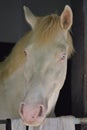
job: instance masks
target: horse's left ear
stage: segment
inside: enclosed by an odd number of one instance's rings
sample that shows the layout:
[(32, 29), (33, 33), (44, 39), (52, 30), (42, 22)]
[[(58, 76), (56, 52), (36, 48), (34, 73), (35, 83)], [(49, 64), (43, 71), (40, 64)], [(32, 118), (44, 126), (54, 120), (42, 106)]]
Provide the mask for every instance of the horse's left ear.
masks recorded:
[(26, 21), (30, 24), (33, 29), (35, 25), (37, 20), (36, 16), (32, 13), (28, 7), (25, 6), (23, 7), (25, 16)]
[(60, 23), (62, 28), (67, 31), (71, 28), (73, 21), (73, 14), (71, 9), (70, 6), (66, 5), (60, 17)]

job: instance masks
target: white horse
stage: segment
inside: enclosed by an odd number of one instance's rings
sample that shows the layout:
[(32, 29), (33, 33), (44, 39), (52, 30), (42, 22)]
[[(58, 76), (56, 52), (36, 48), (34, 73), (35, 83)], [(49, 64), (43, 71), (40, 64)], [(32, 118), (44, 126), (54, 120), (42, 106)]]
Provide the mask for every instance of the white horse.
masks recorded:
[(66, 77), (67, 65), (67, 60), (73, 52), (73, 48), (72, 39), (69, 32), (70, 28), (71, 28), (73, 16), (71, 8), (67, 5), (60, 16), (53, 14), (47, 16), (41, 17), (34, 16), (30, 10), (26, 7), (24, 7), (25, 17), (27, 21), (30, 25), (32, 29), (20, 40), (18, 42), (13, 49), (11, 53), (6, 59), (5, 61), (0, 63), (0, 119), (12, 118), (17, 118), (21, 117), (21, 120), (22, 118), (24, 124), (35, 126), (40, 125), (43, 121), (49, 114), (53, 112), (58, 96), (59, 92), (63, 85)]

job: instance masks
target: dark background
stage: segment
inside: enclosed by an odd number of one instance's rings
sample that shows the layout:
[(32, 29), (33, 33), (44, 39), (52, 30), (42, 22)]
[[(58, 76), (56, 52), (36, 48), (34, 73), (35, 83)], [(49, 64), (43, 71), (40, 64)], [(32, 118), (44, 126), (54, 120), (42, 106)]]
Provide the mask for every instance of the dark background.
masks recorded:
[(23, 6), (25, 5), (29, 7), (35, 15), (40, 15), (38, 16), (46, 15), (51, 13), (58, 12), (59, 15), (61, 13), (63, 9), (66, 4), (70, 4), (70, 0), (0, 0), (0, 41), (7, 42), (15, 43), (28, 29), (29, 27), (26, 22), (24, 18)]

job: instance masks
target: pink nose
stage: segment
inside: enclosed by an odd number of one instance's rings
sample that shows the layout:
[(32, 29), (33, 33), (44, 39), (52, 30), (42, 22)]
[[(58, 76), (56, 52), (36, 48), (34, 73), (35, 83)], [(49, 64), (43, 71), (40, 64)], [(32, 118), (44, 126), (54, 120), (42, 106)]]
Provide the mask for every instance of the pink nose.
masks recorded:
[(45, 107), (43, 105), (39, 105), (34, 107), (30, 107), (29, 105), (22, 103), (20, 106), (19, 112), (21, 117), (25, 124), (33, 124), (31, 123), (40, 121), (40, 119), (42, 119), (44, 117), (45, 113)]

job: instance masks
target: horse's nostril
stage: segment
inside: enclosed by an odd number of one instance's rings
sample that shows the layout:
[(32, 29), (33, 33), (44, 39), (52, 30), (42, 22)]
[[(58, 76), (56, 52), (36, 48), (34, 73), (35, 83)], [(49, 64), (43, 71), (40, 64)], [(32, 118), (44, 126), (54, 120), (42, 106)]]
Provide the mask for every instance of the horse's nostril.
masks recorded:
[(40, 106), (40, 110), (38, 114), (38, 117), (41, 117), (43, 114), (43, 106)]
[(24, 103), (21, 103), (19, 109), (19, 114), (22, 116), (23, 115)]

